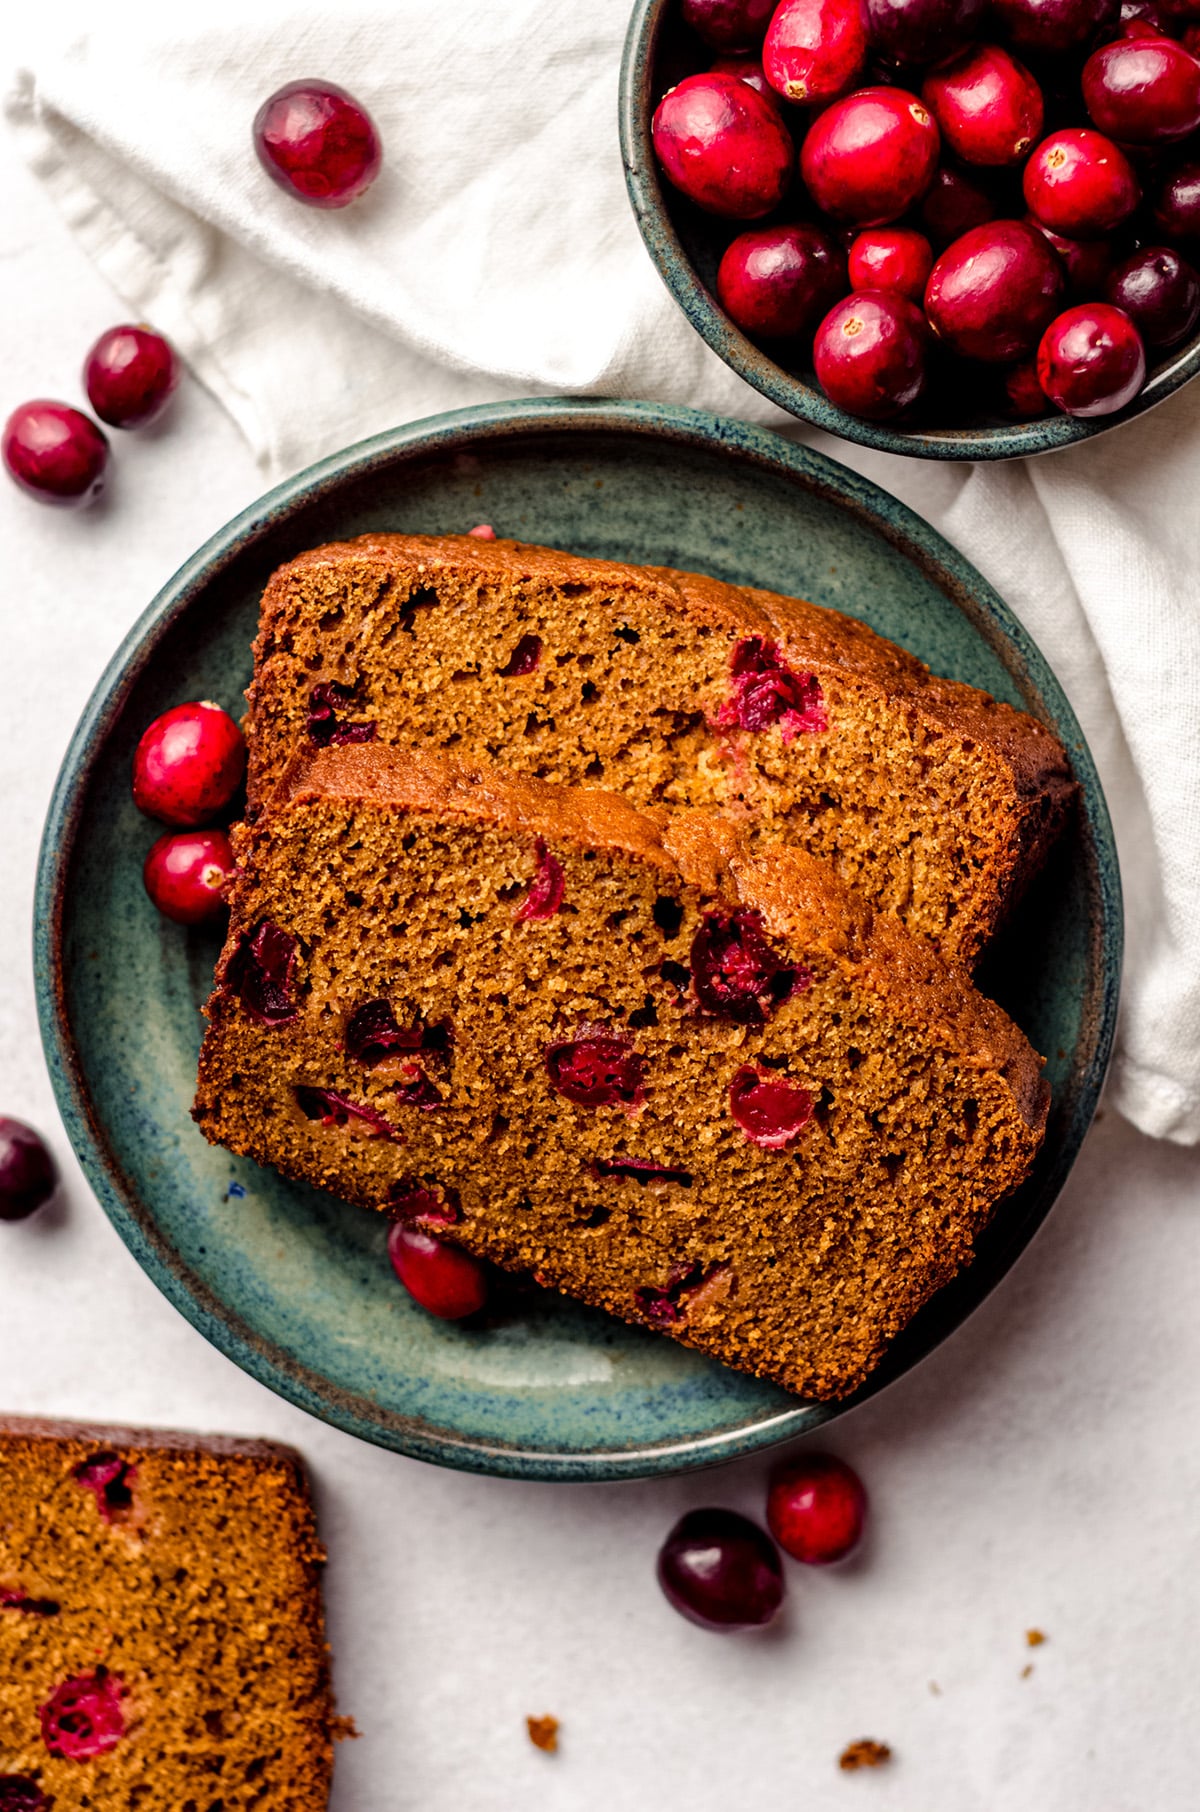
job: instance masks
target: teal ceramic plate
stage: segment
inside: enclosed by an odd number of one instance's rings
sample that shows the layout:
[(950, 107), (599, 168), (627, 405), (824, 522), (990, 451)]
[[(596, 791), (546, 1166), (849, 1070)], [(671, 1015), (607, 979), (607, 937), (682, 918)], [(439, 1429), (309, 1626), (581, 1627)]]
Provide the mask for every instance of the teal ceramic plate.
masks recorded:
[(148, 720), (182, 698), (210, 697), (239, 712), (261, 590), (274, 565), (317, 543), (374, 529), (462, 531), (485, 519), (505, 534), (590, 554), (685, 567), (808, 597), (861, 617), (945, 673), (988, 689), (1050, 722), (1069, 746), (1084, 793), (1081, 819), (992, 966), (991, 984), (1048, 1059), (1055, 1100), (1045, 1149), (1032, 1182), (1001, 1209), (970, 1271), (926, 1308), (869, 1387), (875, 1391), (949, 1334), (1002, 1276), (1046, 1214), (1075, 1156), (1093, 1111), (1113, 1036), (1122, 928), (1116, 862), (1105, 804), (1077, 723), (1045, 662), (1001, 601), (961, 557), (900, 503), (830, 460), (767, 432), (688, 411), (636, 404), (544, 400), (470, 410), (392, 432), (326, 460), (268, 495), (204, 546), (152, 604), (106, 671), (72, 741), (51, 807), (40, 862), (35, 959), (44, 1042), (64, 1118), (90, 1182), (133, 1255), (170, 1299), (225, 1354), (287, 1398), (349, 1432), (419, 1457), (471, 1469), (542, 1479), (615, 1478), (710, 1464), (798, 1434), (838, 1413), (737, 1375), (654, 1336), (542, 1294), (482, 1330), (434, 1322), (408, 1301), (386, 1262), (383, 1221), (207, 1146), (188, 1116), (215, 941), (159, 920), (141, 890), (140, 865), (155, 831), (133, 808), (128, 784), (134, 743)]

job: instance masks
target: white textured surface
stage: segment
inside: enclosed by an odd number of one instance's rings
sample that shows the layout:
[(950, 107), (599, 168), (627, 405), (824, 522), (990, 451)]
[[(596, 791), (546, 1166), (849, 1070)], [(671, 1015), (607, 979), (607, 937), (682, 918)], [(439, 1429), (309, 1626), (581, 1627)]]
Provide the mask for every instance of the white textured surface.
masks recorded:
[[(58, 1124), (37, 1041), (28, 950), (32, 881), (41, 817), (73, 721), (118, 638), (181, 559), (261, 487), (252, 459), (228, 419), (190, 382), (160, 433), (120, 439), (117, 479), (104, 509), (75, 519), (40, 509), (0, 483), (0, 667), (5, 691), (0, 756), (0, 1106), (46, 1128), (67, 1176), (62, 1204), (25, 1225), (0, 1229), (0, 1408), (277, 1435), (295, 1442), (311, 1461), (331, 1561), (326, 1582), (340, 1702), (364, 1734), (340, 1750), (335, 1812), (643, 1812), (666, 1805), (716, 1812), (744, 1806), (830, 1812), (862, 1804), (906, 1812), (1175, 1812), (1195, 1804), (1194, 1720), (1200, 1482), (1200, 1156), (1144, 1140), (1110, 1113), (1091, 1136), (1065, 1196), (1015, 1273), (957, 1336), (907, 1379), (839, 1424), (829, 1444), (860, 1466), (875, 1500), (871, 1538), (861, 1561), (832, 1577), (789, 1572), (791, 1606), (780, 1632), (755, 1639), (712, 1638), (674, 1617), (652, 1582), (656, 1544), (682, 1509), (717, 1500), (760, 1515), (767, 1458), (703, 1477), (619, 1487), (555, 1488), (476, 1479), (430, 1469), (351, 1441), (279, 1402), (204, 1344), (138, 1271), (81, 1181)], [(68, 393), (90, 339), (123, 313), (0, 134), (0, 411), (29, 393)], [(859, 1735), (889, 1741), (897, 1760), (876, 1775), (839, 1776), (836, 1754)], [(562, 1753), (549, 1759), (528, 1746), (523, 1717), (549, 1711), (562, 1719)], [(1029, 1625), (1050, 1637), (1035, 1653), (1024, 1646)]]

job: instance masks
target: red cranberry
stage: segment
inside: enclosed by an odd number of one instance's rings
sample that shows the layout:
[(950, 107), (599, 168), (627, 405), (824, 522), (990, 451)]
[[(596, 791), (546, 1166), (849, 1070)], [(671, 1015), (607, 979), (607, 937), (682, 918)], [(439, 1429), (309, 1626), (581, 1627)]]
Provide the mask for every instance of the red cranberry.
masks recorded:
[(856, 291), (889, 290), (897, 292), (913, 301), (921, 302), (934, 259), (932, 247), (924, 235), (910, 228), (871, 228), (858, 235), (850, 248), (848, 266), (851, 288)]
[(937, 170), (921, 204), (921, 220), (935, 246), (943, 249), (968, 231), (995, 218), (997, 210), (992, 198), (969, 176), (948, 166), (942, 166)]
[(1177, 167), (1166, 180), (1154, 206), (1154, 220), (1160, 231), (1169, 238), (1200, 239), (1200, 163), (1192, 162)]
[(224, 910), (226, 890), (233, 874), (234, 860), (229, 838), (222, 830), (198, 830), (166, 833), (153, 844), (144, 863), (143, 878), (146, 891), (157, 910), (176, 924), (197, 925), (218, 920)]
[(388, 1197), (388, 1209), (394, 1218), (407, 1224), (446, 1226), (458, 1223), (462, 1218), (461, 1204), (457, 1191), (431, 1181), (427, 1186), (410, 1178), (391, 1186)]
[(728, 218), (753, 219), (768, 213), (780, 202), (790, 183), (794, 167), (794, 145), (775, 106), (746, 83), (730, 75), (697, 74), (686, 78), (664, 96), (654, 115), (652, 129), (655, 152), (670, 182), (705, 210)]
[(1041, 87), (1026, 68), (999, 46), (981, 45), (930, 72), (922, 86), (922, 96), (934, 115), (947, 146), (966, 163), (987, 166), (1003, 166), (1020, 162), (1041, 134), (1044, 114)]
[(763, 48), (763, 68), (769, 85), (788, 100), (799, 103), (822, 103), (845, 93), (860, 76), (867, 58), (866, 19), (862, 0), (781, 0), (769, 24)]
[(556, 915), (562, 906), (565, 888), (564, 872), (561, 864), (549, 851), (544, 841), (538, 838), (535, 845), (535, 854), (538, 866), (527, 892), (517, 909), (515, 916), (519, 923), (547, 919)]
[(992, 0), (992, 11), (1012, 42), (1024, 52), (1057, 55), (1080, 49), (1116, 23), (1119, 17), (1119, 0)]
[(403, 1137), (392, 1123), (370, 1104), (356, 1102), (343, 1094), (327, 1089), (301, 1085), (294, 1090), (296, 1104), (306, 1119), (320, 1123), (326, 1130), (343, 1130), (349, 1128), (365, 1138), (379, 1138), (396, 1143), (404, 1143)]
[(1094, 302), (1077, 305), (1057, 317), (1047, 328), (1038, 350), (1038, 375), (1044, 391), (1054, 404), (1066, 413), (1086, 419), (1108, 415), (1126, 406), (1141, 390), (1146, 374), (1145, 350), (1140, 334), (1127, 314), (1109, 304)]
[(797, 1087), (771, 1070), (743, 1066), (734, 1075), (729, 1091), (730, 1113), (750, 1141), (764, 1149), (782, 1149), (794, 1141), (813, 1117), (814, 1097), (808, 1090)]
[(739, 55), (718, 58), (711, 64), (709, 73), (729, 75), (746, 83), (770, 101), (774, 99), (774, 92), (767, 82), (761, 60), (752, 56)]
[(383, 156), (378, 133), (367, 111), (340, 86), (321, 80), (297, 80), (284, 85), (260, 107), (253, 124), (253, 141), (261, 164), (276, 184), (309, 206), (325, 209), (343, 208), (367, 190), (379, 173)]
[(930, 183), (937, 162), (940, 140), (935, 120), (915, 96), (900, 88), (885, 86), (864, 89), (829, 107), (815, 119), (802, 148), (801, 167), (804, 181), (817, 205), (835, 218), (867, 226), (883, 225), (895, 220), (918, 201)]
[(246, 764), (246, 745), (240, 729), (226, 711), (209, 700), (178, 705), (154, 720), (139, 740), (133, 762), (133, 798), (139, 810), (166, 823), (182, 827), (197, 827), (226, 808), (243, 780)]
[(91, 1456), (75, 1467), (72, 1476), (80, 1487), (93, 1493), (100, 1516), (106, 1523), (113, 1524), (125, 1521), (133, 1507), (133, 1485), (136, 1478), (136, 1467), (110, 1452), (102, 1452)]
[(252, 1019), (268, 1027), (278, 1027), (294, 1019), (298, 1010), (292, 996), (297, 958), (297, 943), (293, 936), (270, 920), (264, 920), (250, 934), (244, 934), (227, 968), (226, 980)]
[(761, 42), (778, 0), (682, 0), (681, 10), (684, 21), (715, 49), (726, 51), (747, 50), (755, 47)]
[(747, 1518), (725, 1509), (707, 1508), (689, 1512), (676, 1524), (658, 1554), (657, 1581), (670, 1603), (683, 1616), (705, 1628), (722, 1631), (764, 1626), (774, 1618), (782, 1603), (786, 1587), (778, 1550), (765, 1532)]
[(633, 1180), (642, 1186), (654, 1181), (672, 1182), (690, 1188), (693, 1181), (693, 1175), (685, 1169), (662, 1166), (650, 1160), (632, 1158), (602, 1159), (595, 1160), (591, 1167), (594, 1174), (598, 1179), (616, 1178)]
[(119, 429), (145, 426), (160, 415), (177, 385), (181, 371), (170, 342), (145, 326), (123, 325), (108, 330), (94, 344), (85, 362), (83, 380), (89, 400), (100, 420)]
[(733, 695), (720, 707), (715, 720), (718, 727), (731, 728), (735, 726), (756, 733), (778, 725), (783, 743), (790, 743), (799, 734), (818, 734), (828, 727), (823, 691), (814, 674), (796, 672), (786, 664), (777, 643), (753, 636), (738, 642), (729, 661)]
[(479, 524), (467, 531), (469, 537), (491, 541), (497, 538), (495, 529), (491, 525), (485, 524)]
[(1062, 129), (1043, 140), (1024, 167), (1023, 190), (1026, 204), (1039, 222), (1057, 233), (1077, 239), (1101, 237), (1121, 226), (1135, 210), (1141, 198), (1140, 184), (1127, 157), (1111, 140), (1086, 127)]
[(984, 16), (987, 0), (866, 0), (871, 42), (877, 50), (901, 63), (920, 64), (936, 61), (954, 52), (974, 36)]
[(1142, 38), (1116, 41), (1094, 52), (1084, 67), (1082, 80), (1084, 104), (1093, 123), (1103, 132), (1124, 143), (1138, 145), (1166, 143), (1186, 137), (1200, 125), (1200, 63), (1169, 38)]
[(449, 1020), (428, 1026), (418, 1018), (411, 1027), (401, 1028), (389, 1001), (379, 998), (364, 1003), (354, 1011), (347, 1022), (344, 1039), (344, 1049), (350, 1058), (368, 1068), (374, 1068), (391, 1057), (421, 1053), (443, 1066), (449, 1063), (453, 1037)]
[(774, 1538), (789, 1556), (808, 1565), (826, 1565), (842, 1560), (856, 1547), (862, 1535), (867, 1506), (866, 1493), (857, 1475), (848, 1465), (831, 1455), (813, 1453), (782, 1464), (772, 1475), (767, 1504), (767, 1521)]
[(6, 1774), (0, 1776), (0, 1812), (49, 1812), (49, 1804), (39, 1786), (29, 1776)]
[(928, 330), (921, 309), (895, 291), (868, 291), (852, 295), (836, 305), (817, 330), (814, 343), (814, 363), (819, 383), (834, 405), (867, 420), (892, 420), (917, 403), (927, 385)]
[(778, 1004), (810, 985), (807, 972), (785, 965), (767, 941), (759, 913), (742, 907), (728, 915), (708, 914), (694, 935), (689, 960), (697, 1000), (706, 1011), (739, 1024), (759, 1027)]
[(388, 1252), (396, 1276), (420, 1306), (441, 1319), (459, 1320), (478, 1313), (487, 1300), (487, 1274), (483, 1263), (471, 1254), (436, 1238), (421, 1227), (396, 1221), (388, 1233)]
[(1164, 13), (1157, 0), (1123, 0), (1120, 9), (1120, 25), (1119, 36), (1130, 38), (1145, 36), (1171, 36)]
[(764, 339), (786, 339), (808, 334), (845, 287), (845, 256), (833, 240), (821, 228), (805, 224), (754, 229), (738, 236), (724, 254), (717, 273), (717, 294), (729, 317), (749, 336)]
[(16, 407), (5, 424), (0, 449), (6, 469), (19, 487), (42, 503), (63, 508), (86, 507), (102, 493), (109, 450), (107, 438), (85, 414), (63, 403), (39, 398)]
[(507, 662), (499, 670), (499, 676), (507, 678), (528, 676), (536, 670), (540, 662), (542, 650), (542, 639), (534, 634), (525, 634), (518, 639)]
[(546, 1047), (544, 1059), (549, 1080), (556, 1091), (578, 1105), (591, 1108), (638, 1104), (642, 1093), (642, 1059), (628, 1040), (608, 1034), (590, 1034), (574, 1040), (553, 1043)]
[(125, 1720), (121, 1702), (127, 1694), (122, 1680), (101, 1666), (93, 1672), (63, 1681), (39, 1710), (43, 1741), (52, 1756), (74, 1761), (86, 1761), (111, 1752), (125, 1735)]
[(1153, 246), (1140, 249), (1113, 270), (1104, 289), (1106, 300), (1129, 316), (1149, 348), (1170, 349), (1189, 337), (1200, 319), (1200, 273), (1171, 247)]
[(357, 688), (334, 682), (323, 682), (311, 688), (306, 719), (306, 732), (311, 741), (319, 747), (342, 746), (375, 740), (378, 725), (372, 720), (350, 721), (338, 714), (354, 701)]
[(57, 1171), (49, 1151), (37, 1132), (22, 1121), (0, 1115), (0, 1221), (16, 1222), (29, 1217), (51, 1197), (57, 1185)]
[[(11, 1611), (19, 1615), (45, 1618), (58, 1616), (62, 1610), (60, 1601), (48, 1598), (31, 1596), (20, 1588), (0, 1585), (0, 1611)], [(0, 1812), (3, 1808), (3, 1799), (0, 1795)], [(0, 1777), (1, 1786), (5, 1777)]]
[(1061, 264), (1041, 234), (1023, 222), (1007, 220), (989, 223), (969, 232), (943, 253), (934, 267), (925, 296), (926, 314), (935, 332), (956, 353), (987, 362), (1009, 363), (1031, 353), (1063, 298), (1064, 276)]
[(1028, 215), (1027, 223), (1041, 234), (1053, 249), (1064, 266), (1069, 292), (1079, 296), (1093, 295), (1101, 289), (1113, 263), (1112, 244), (1106, 239), (1076, 240), (1055, 232), (1033, 217)]
[(1015, 419), (1022, 421), (1037, 418), (1046, 414), (1049, 408), (1049, 402), (1038, 379), (1036, 361), (1025, 361), (1013, 367), (1005, 375), (1006, 412)]

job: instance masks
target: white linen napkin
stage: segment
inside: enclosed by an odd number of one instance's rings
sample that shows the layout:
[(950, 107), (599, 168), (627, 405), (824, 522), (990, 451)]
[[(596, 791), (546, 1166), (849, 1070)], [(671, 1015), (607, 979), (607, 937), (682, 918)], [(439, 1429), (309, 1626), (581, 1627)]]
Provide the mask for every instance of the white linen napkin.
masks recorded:
[[(158, 324), (237, 421), (272, 479), (362, 436), (450, 407), (519, 395), (568, 392), (677, 401), (795, 429), (706, 349), (664, 290), (641, 244), (625, 195), (616, 131), (617, 74), (629, 0), (593, 0), (588, 8), (523, 0), (438, 6), (429, 0), (351, 0), (325, 9), (270, 0), (208, 0), (201, 16), (110, 0), (100, 24), (76, 23), (60, 0), (12, 79), (6, 108), (28, 160), (132, 315)], [(971, 557), (1023, 619), (1063, 682), (1095, 753), (1117, 825), (1128, 911), (1128, 962), (1111, 1099), (1143, 1131), (1187, 1144), (1200, 1140), (1200, 392), (1195, 385), (1143, 419), (1085, 445), (1037, 461), (961, 468), (882, 455), (805, 435), (909, 501)], [(385, 168), (369, 194), (344, 212), (306, 210), (265, 178), (250, 148), (250, 123), (263, 98), (300, 75), (334, 79), (364, 101), (382, 132)]]

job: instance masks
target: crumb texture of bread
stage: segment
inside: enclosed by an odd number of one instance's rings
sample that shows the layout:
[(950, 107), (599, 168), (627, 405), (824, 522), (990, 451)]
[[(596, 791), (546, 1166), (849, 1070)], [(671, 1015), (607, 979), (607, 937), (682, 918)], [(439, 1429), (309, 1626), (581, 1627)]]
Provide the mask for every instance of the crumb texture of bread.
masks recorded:
[(241, 834), (231, 924), (208, 1009), (195, 1115), (206, 1137), (347, 1199), (419, 1223), (483, 1256), (811, 1397), (841, 1397), (860, 1385), (900, 1327), (965, 1263), (996, 1202), (1025, 1180), (1042, 1137), (1048, 1103), (1039, 1060), (1019, 1030), (929, 944), (869, 905), (805, 852), (748, 845), (726, 819), (704, 812), (647, 813), (602, 790), (565, 789), (481, 766), (365, 744), (322, 750), (289, 771), (271, 812)]
[(13, 1805), (54, 1812), (325, 1812), (330, 1792), (334, 1719), (319, 1581), (322, 1560), (304, 1469), (296, 1453), (275, 1443), (0, 1417), (0, 1773), (23, 1785)]
[(921, 662), (851, 618), (811, 604), (686, 573), (589, 559), (511, 542), (379, 534), (314, 549), (274, 573), (263, 597), (248, 715), (250, 815), (259, 814), (297, 751), (373, 740), (481, 759), (554, 783), (612, 789), (640, 806), (713, 809), (729, 815), (752, 841), (794, 843), (829, 861), (875, 905), (897, 914), (954, 959), (971, 966), (1058, 833), (1074, 793), (1065, 752), (1053, 734), (1031, 717), (972, 688), (933, 677)]

